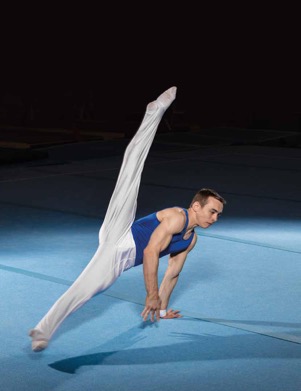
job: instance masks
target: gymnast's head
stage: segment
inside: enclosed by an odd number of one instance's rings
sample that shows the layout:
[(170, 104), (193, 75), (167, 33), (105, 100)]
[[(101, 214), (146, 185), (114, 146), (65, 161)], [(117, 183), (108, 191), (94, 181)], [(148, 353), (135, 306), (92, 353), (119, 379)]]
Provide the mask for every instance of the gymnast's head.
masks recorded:
[(221, 214), (222, 214), (224, 205), (226, 204), (226, 200), (218, 193), (215, 190), (207, 188), (202, 188), (195, 194), (192, 200), (189, 208), (192, 212), (197, 225), (203, 228), (207, 228), (217, 221)]

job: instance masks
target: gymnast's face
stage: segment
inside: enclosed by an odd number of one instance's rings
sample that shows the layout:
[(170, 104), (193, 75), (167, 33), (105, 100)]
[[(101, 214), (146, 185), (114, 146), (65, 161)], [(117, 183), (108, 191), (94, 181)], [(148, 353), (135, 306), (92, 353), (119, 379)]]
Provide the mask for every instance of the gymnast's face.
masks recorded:
[(207, 228), (209, 227), (217, 221), (223, 210), (223, 203), (213, 197), (209, 196), (207, 202), (204, 206), (201, 206), (199, 202), (195, 202), (193, 205), (193, 209), (195, 212), (196, 221), (198, 225), (199, 226), (203, 228)]

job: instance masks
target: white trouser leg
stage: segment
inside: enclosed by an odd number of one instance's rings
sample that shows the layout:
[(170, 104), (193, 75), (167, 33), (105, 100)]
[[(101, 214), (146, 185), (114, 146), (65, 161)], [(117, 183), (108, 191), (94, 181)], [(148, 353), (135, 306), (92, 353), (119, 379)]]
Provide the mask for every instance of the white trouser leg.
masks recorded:
[(139, 129), (127, 147), (116, 185), (107, 210), (105, 218), (99, 233), (99, 247), (91, 260), (81, 274), (69, 288), (55, 303), (30, 333), (34, 341), (44, 340), (48, 341), (59, 326), (68, 315), (80, 307), (97, 293), (101, 292), (111, 286), (127, 266), (125, 255), (130, 257), (133, 249), (124, 249), (124, 243), (128, 241), (131, 226), (135, 218), (137, 199), (143, 166), (163, 114), (175, 98), (176, 88), (174, 87), (164, 93), (155, 101), (149, 104)]
[(175, 86), (164, 93), (154, 102), (150, 103), (147, 107), (146, 113), (138, 130), (129, 144), (125, 152), (122, 165), (120, 171), (115, 188), (108, 207), (104, 221), (100, 230), (99, 237), (100, 242), (105, 241), (116, 242), (121, 239), (127, 233), (135, 219), (137, 200), (142, 173), (145, 161), (154, 138), (159, 124), (165, 111), (175, 98)]

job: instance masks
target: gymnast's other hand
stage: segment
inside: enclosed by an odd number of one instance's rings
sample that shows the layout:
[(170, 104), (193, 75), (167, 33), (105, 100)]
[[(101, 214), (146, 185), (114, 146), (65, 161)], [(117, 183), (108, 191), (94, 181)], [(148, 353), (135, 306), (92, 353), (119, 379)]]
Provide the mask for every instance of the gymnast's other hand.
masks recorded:
[(167, 312), (165, 316), (161, 316), (161, 319), (170, 319), (179, 318), (183, 316), (181, 315), (179, 310), (176, 310), (170, 309), (168, 310), (167, 311)]

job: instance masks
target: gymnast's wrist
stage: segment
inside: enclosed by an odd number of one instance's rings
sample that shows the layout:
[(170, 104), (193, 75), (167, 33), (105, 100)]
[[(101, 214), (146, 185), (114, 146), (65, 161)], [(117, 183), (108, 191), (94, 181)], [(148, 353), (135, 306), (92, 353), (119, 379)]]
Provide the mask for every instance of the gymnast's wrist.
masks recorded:
[(160, 310), (160, 318), (164, 318), (165, 317), (167, 313), (166, 309), (162, 310)]

